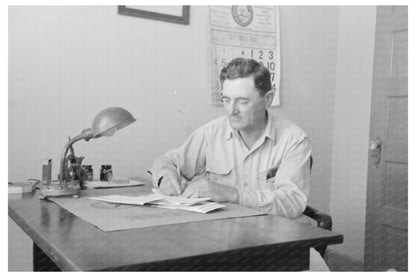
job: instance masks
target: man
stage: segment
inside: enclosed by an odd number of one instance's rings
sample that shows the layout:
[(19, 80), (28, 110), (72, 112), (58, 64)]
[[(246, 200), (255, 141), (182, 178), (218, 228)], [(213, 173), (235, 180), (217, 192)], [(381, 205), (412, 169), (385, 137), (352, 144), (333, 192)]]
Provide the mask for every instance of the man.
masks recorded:
[(310, 163), (311, 148), (309, 139), (303, 130), (289, 121), (274, 117), (267, 109), (271, 106), (274, 96), (268, 69), (251, 59), (235, 58), (221, 71), (220, 78), (222, 89), (222, 95), (226, 116), (214, 120), (197, 129), (181, 147), (170, 151), (155, 161), (151, 170), (153, 174), (153, 184), (167, 195), (180, 195), (188, 197), (208, 197), (217, 202), (230, 202), (257, 209), (270, 214), (293, 218), (299, 217), (305, 209), (310, 185)]

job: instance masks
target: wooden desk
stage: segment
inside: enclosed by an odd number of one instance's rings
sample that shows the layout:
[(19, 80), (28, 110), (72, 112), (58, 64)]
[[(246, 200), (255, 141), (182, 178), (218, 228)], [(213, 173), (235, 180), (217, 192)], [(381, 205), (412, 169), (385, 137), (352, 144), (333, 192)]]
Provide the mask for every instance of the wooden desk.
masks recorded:
[(161, 226), (112, 232), (104, 232), (52, 202), (38, 200), (39, 192), (29, 194), (9, 195), (9, 216), (27, 233), (34, 243), (34, 271), (62, 270), (67, 271), (216, 271), (250, 271), (265, 270), (269, 271), (292, 270), (305, 270), (309, 268), (309, 248), (321, 245), (335, 244), (343, 241), (342, 235), (275, 216), (260, 216), (226, 219)]

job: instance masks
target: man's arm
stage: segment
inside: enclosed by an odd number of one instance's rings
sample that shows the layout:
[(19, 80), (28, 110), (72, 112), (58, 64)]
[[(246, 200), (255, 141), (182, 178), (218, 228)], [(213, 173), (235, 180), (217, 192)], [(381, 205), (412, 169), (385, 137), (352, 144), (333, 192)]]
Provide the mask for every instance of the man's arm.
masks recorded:
[(309, 138), (306, 137), (301, 140), (297, 140), (289, 141), (289, 146), (276, 174), (274, 181), (269, 182), (262, 185), (263, 189), (259, 190), (247, 188), (238, 188), (239, 196), (240, 200), (239, 204), (261, 210), (268, 213), (283, 216), (289, 218), (295, 218), (302, 214), (306, 207), (307, 199), (309, 193), (310, 181), (310, 164), (311, 148)]
[(188, 184), (184, 192), (183, 191), (183, 196), (188, 197), (209, 197), (212, 201), (219, 202), (239, 203), (239, 194), (237, 188), (232, 186), (224, 185), (211, 181), (204, 177), (201, 179)]
[(179, 195), (184, 189), (186, 182), (192, 179), (196, 175), (202, 174), (205, 170), (206, 142), (206, 138), (204, 128), (200, 127), (195, 131), (192, 134), (182, 146), (177, 149), (171, 150), (161, 157), (160, 157), (155, 160), (151, 169), (153, 180), (153, 184), (155, 187), (159, 187), (162, 192), (168, 195)]

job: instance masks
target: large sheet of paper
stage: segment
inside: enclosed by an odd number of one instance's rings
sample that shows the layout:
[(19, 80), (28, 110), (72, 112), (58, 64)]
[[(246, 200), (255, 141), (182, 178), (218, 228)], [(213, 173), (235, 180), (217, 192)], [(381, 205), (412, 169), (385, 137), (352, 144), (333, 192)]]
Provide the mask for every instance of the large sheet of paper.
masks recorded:
[(116, 189), (90, 190), (82, 191), (81, 198), (77, 199), (69, 198), (49, 198), (53, 201), (70, 212), (86, 221), (104, 231), (113, 231), (165, 225), (211, 220), (238, 217), (254, 216), (264, 214), (258, 211), (240, 206), (231, 204), (227, 204), (224, 208), (219, 209), (206, 214), (174, 209), (168, 209), (145, 205), (144, 206), (130, 205), (126, 205), (114, 203), (109, 203), (91, 199), (90, 197), (115, 194), (133, 196), (148, 194), (151, 190), (144, 190), (137, 186), (136, 189)]

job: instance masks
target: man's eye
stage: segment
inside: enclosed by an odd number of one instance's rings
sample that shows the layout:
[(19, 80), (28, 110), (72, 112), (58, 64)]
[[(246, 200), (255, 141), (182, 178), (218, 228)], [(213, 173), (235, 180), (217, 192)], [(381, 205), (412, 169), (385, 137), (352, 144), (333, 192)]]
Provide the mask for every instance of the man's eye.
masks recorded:
[(222, 97), (224, 98), (221, 99), (223, 103), (227, 103), (231, 100), (230, 99)]
[(238, 103), (245, 105), (249, 103), (249, 100), (243, 99), (238, 101), (240, 102)]

